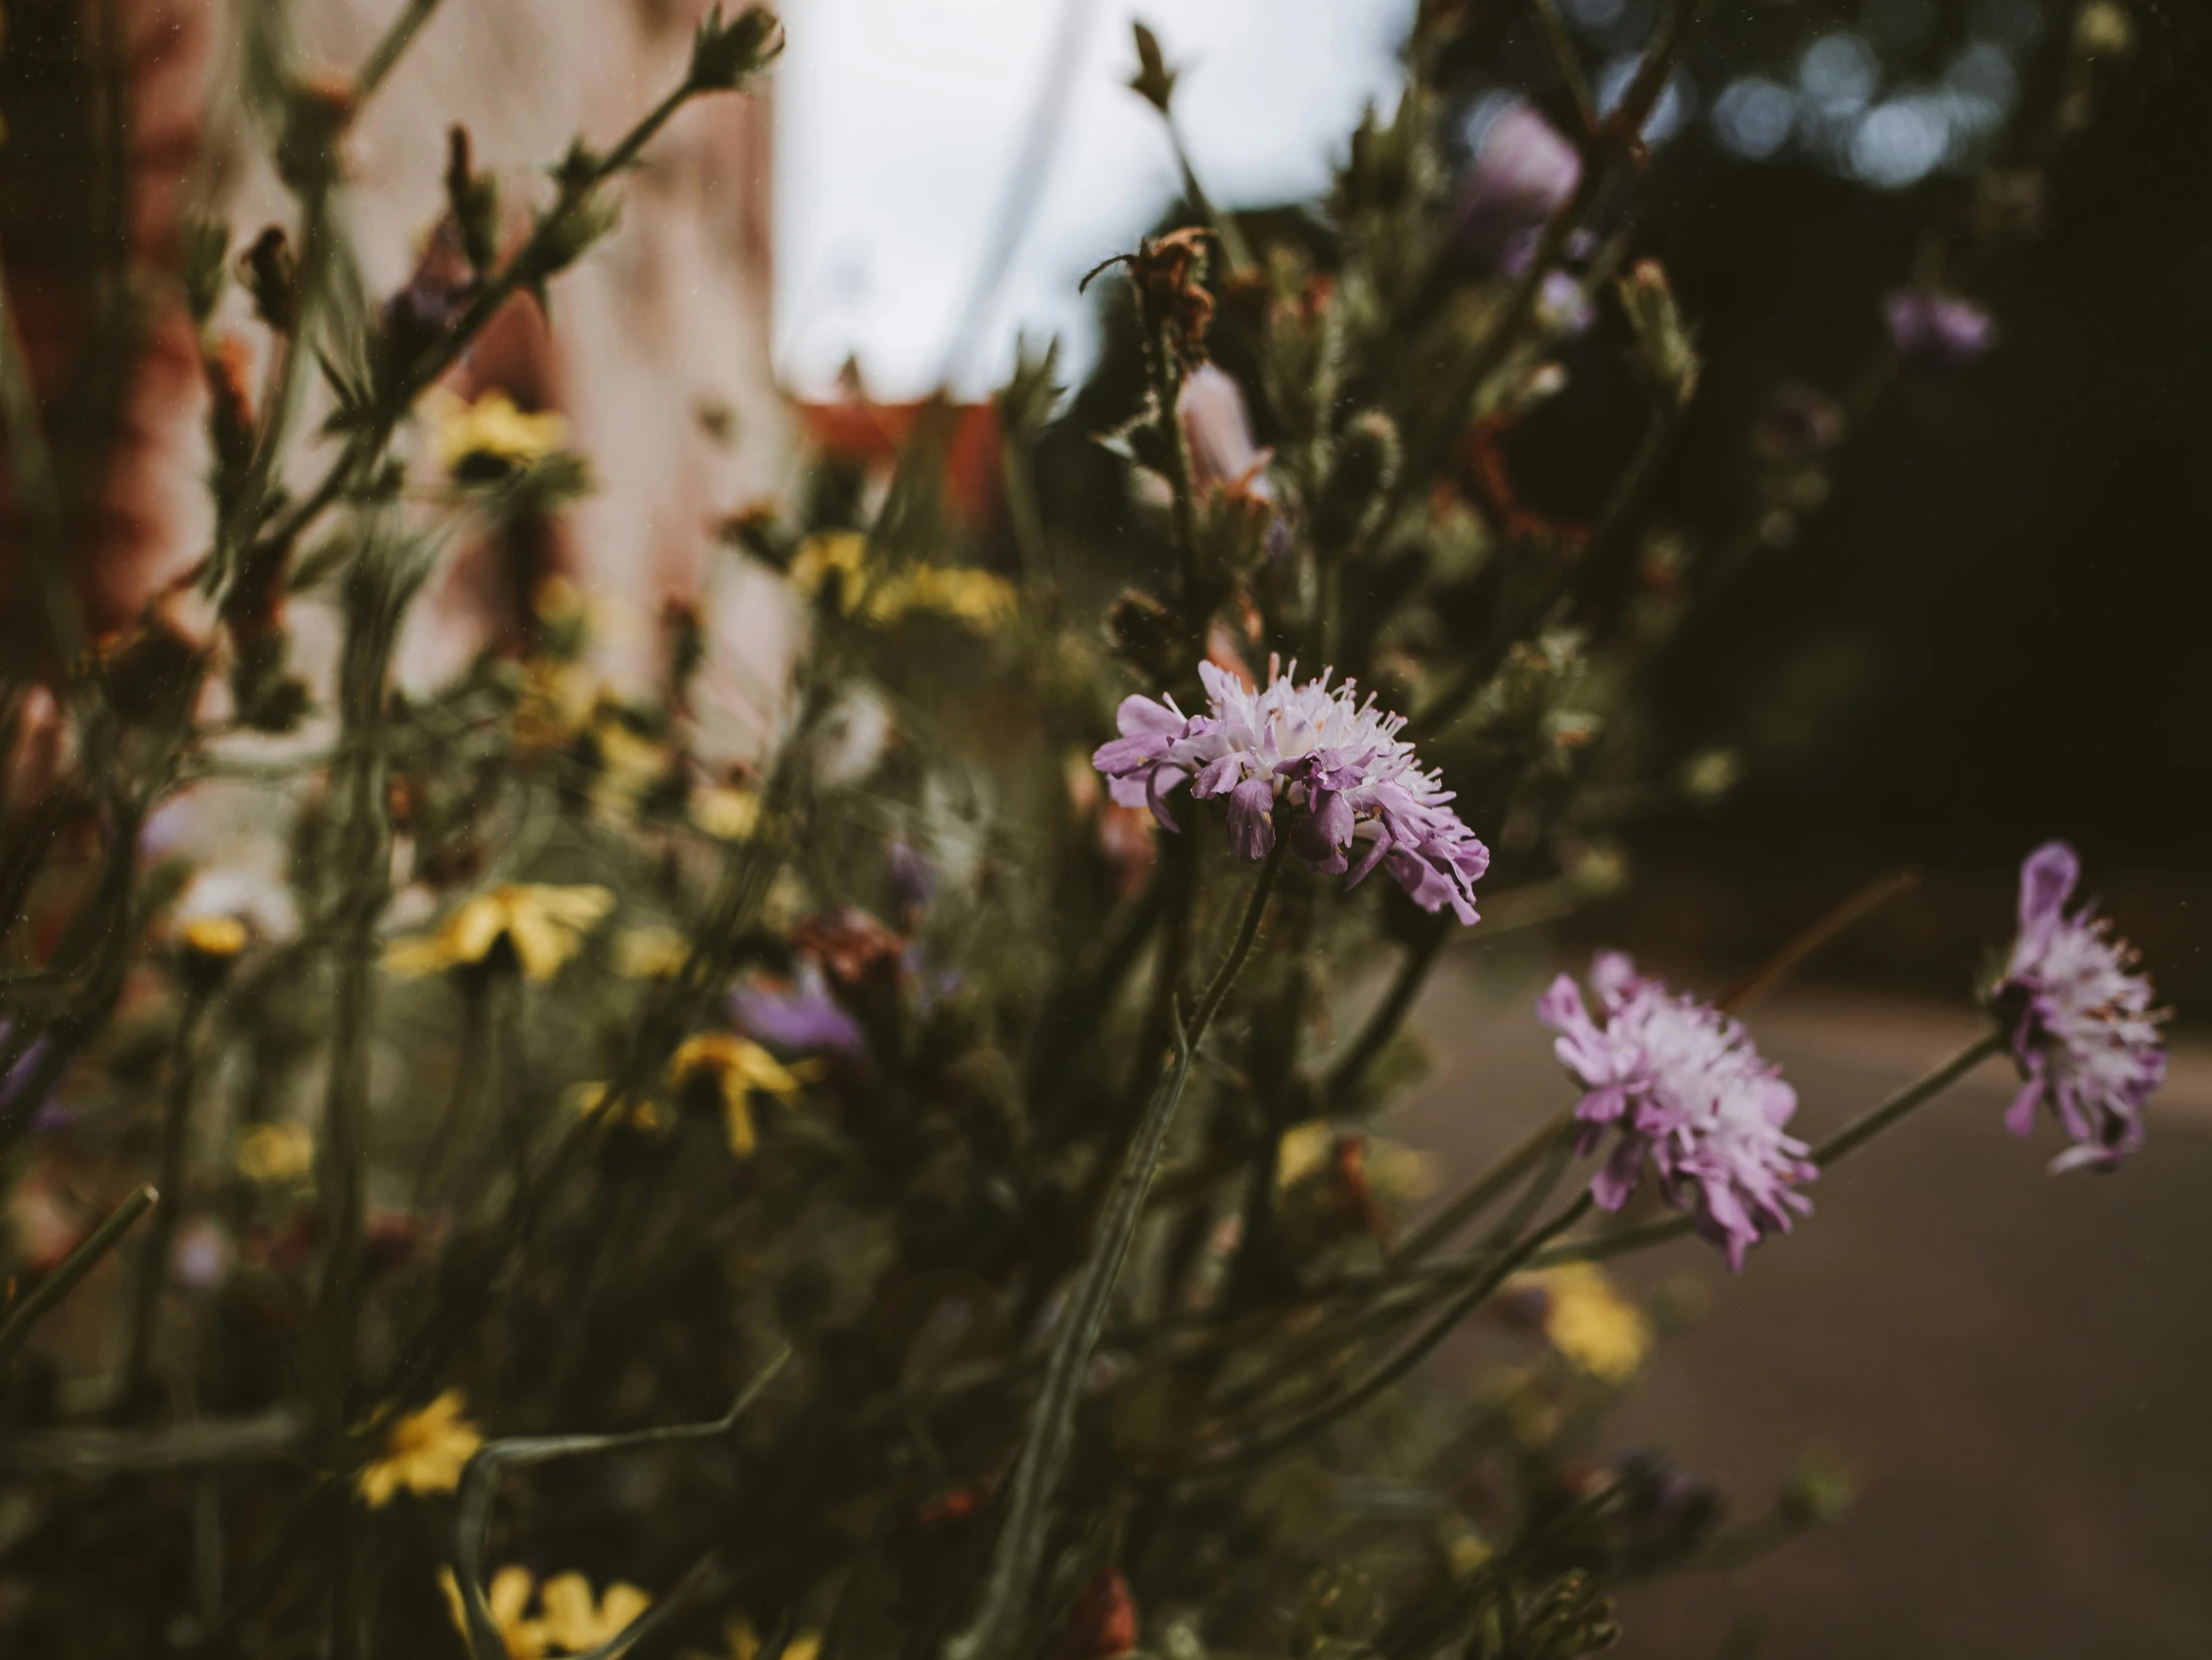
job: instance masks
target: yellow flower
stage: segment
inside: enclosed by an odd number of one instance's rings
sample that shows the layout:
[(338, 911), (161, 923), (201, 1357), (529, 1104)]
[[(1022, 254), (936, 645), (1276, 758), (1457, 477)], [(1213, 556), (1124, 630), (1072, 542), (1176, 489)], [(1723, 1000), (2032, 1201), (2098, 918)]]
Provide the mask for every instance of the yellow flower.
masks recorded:
[(718, 839), (736, 841), (749, 838), (758, 827), (761, 800), (754, 793), (732, 788), (709, 787), (695, 791), (690, 802), (690, 816), (694, 825), (706, 834)]
[(449, 393), (432, 392), (422, 404), (430, 421), (436, 465), (453, 477), (482, 467), (502, 470), (523, 468), (558, 450), (568, 438), (568, 422), (559, 412), (527, 413), (518, 409), (505, 393), (491, 389), (470, 404)]
[(983, 633), (999, 627), (1012, 616), (1016, 605), (1014, 590), (1001, 577), (981, 570), (920, 565), (890, 585), (869, 607), (870, 619), (884, 622), (908, 611), (927, 611), (944, 615)]
[(838, 607), (845, 616), (861, 613), (871, 623), (886, 624), (915, 611), (941, 614), (983, 632), (995, 628), (1011, 617), (1016, 605), (1015, 591), (1000, 577), (981, 570), (918, 564), (896, 571), (865, 571), (865, 538), (856, 531), (820, 533), (803, 543), (788, 572), (790, 582), (803, 594), (813, 599), (833, 575), (839, 582)]
[(614, 906), (614, 896), (605, 886), (509, 883), (473, 897), (452, 910), (434, 932), (392, 942), (385, 951), (384, 966), (396, 975), (419, 975), (482, 962), (501, 938), (507, 938), (525, 975), (533, 980), (548, 980), (579, 951), (583, 938)]
[(634, 818), (639, 800), (650, 787), (667, 773), (670, 759), (663, 746), (638, 735), (621, 719), (603, 708), (591, 729), (601, 769), (593, 791), (594, 804), (603, 817)]
[(690, 942), (682, 932), (670, 927), (656, 925), (623, 930), (615, 939), (615, 960), (618, 973), (627, 978), (646, 979), (666, 979), (680, 972), (690, 955)]
[(651, 1597), (636, 1586), (619, 1581), (610, 1584), (595, 1601), (589, 1582), (582, 1573), (568, 1572), (547, 1580), (540, 1590), (544, 1633), (551, 1644), (566, 1653), (583, 1653), (615, 1638), (651, 1606)]
[(303, 1176), (312, 1168), (313, 1141), (306, 1127), (289, 1123), (264, 1123), (249, 1128), (240, 1139), (235, 1156), (237, 1170), (246, 1180), (266, 1184), (287, 1183)]
[(803, 542), (788, 571), (789, 581), (804, 595), (813, 599), (833, 574), (840, 580), (839, 608), (848, 616), (859, 603), (863, 586), (865, 538), (855, 530), (819, 533)]
[(1608, 1384), (1622, 1384), (1639, 1370), (1654, 1341), (1649, 1322), (1637, 1305), (1620, 1295), (1604, 1272), (1593, 1263), (1564, 1264), (1523, 1278), (1523, 1283), (1540, 1289), (1545, 1297), (1544, 1333), (1554, 1350), (1576, 1368)]
[(1287, 1190), (1324, 1169), (1335, 1152), (1337, 1137), (1335, 1126), (1326, 1119), (1313, 1119), (1293, 1126), (1284, 1132), (1279, 1143), (1277, 1174), (1278, 1186)]
[[(508, 1564), (495, 1572), (485, 1589), (485, 1599), (492, 1622), (501, 1639), (508, 1660), (539, 1660), (547, 1652), (547, 1635), (543, 1623), (525, 1617), (536, 1588), (533, 1576), (524, 1568)], [(466, 1639), (468, 1631), (465, 1603), (451, 1569), (440, 1569), (438, 1579), (455, 1626)]]
[(798, 1094), (803, 1081), (758, 1043), (731, 1033), (715, 1031), (697, 1034), (680, 1044), (669, 1064), (669, 1083), (678, 1089), (700, 1075), (710, 1078), (723, 1096), (731, 1150), (739, 1158), (752, 1154), (757, 1142), (748, 1100), (750, 1091), (761, 1090), (789, 1099)]
[(464, 1398), (459, 1390), (448, 1390), (417, 1411), (401, 1417), (384, 1431), (378, 1454), (355, 1472), (355, 1488), (371, 1509), (383, 1506), (401, 1486), (416, 1494), (454, 1490), (465, 1465), (482, 1444), (482, 1435), (462, 1413)]
[(1463, 1578), (1488, 1562), (1494, 1555), (1493, 1549), (1477, 1534), (1470, 1531), (1458, 1535), (1450, 1545), (1448, 1555), (1451, 1568), (1455, 1576)]
[(245, 923), (235, 916), (210, 914), (191, 917), (184, 922), (179, 931), (184, 944), (192, 951), (208, 957), (225, 958), (236, 956), (246, 948), (249, 937)]

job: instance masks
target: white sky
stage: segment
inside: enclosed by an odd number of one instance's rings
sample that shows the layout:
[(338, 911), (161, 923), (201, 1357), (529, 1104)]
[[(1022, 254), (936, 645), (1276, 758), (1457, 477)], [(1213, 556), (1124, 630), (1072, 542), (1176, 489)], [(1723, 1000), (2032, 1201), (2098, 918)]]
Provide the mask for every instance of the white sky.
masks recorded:
[(1390, 100), (1398, 77), (1393, 57), (1413, 0), (786, 0), (789, 45), (779, 70), (776, 333), (779, 371), (801, 392), (825, 391), (847, 354), (857, 354), (871, 392), (886, 397), (919, 395), (935, 382), (1029, 118), (1065, 4), (1087, 8), (1082, 54), (1052, 170), (962, 388), (972, 393), (1003, 378), (1019, 330), (1038, 340), (1057, 332), (1078, 364), (1090, 353), (1089, 303), (1074, 292), (1083, 271), (1130, 245), (1177, 192), (1172, 154), (1155, 113), (1123, 85), (1135, 67), (1129, 19), (1142, 15), (1179, 71), (1177, 115), (1208, 191), (1229, 203), (1279, 200), (1316, 193), (1366, 102)]

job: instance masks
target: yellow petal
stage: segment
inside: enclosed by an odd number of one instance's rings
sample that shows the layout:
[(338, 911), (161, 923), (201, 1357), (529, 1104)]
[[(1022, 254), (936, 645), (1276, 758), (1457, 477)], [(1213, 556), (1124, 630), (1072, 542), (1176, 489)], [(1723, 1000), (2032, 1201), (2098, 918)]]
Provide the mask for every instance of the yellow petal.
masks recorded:
[(732, 1092), (726, 1099), (725, 1111), (728, 1136), (732, 1153), (739, 1158), (749, 1157), (756, 1149), (757, 1139), (750, 1108), (742, 1092)]
[(581, 1651), (595, 1646), (602, 1640), (593, 1597), (588, 1581), (581, 1573), (568, 1572), (547, 1580), (540, 1591), (544, 1631), (552, 1642), (566, 1649)]
[(455, 959), (448, 944), (441, 936), (429, 935), (398, 939), (387, 944), (381, 962), (387, 972), (404, 977), (417, 977), (440, 972), (453, 965)]
[(602, 1596), (599, 1612), (599, 1621), (602, 1633), (598, 1640), (604, 1642), (616, 1636), (651, 1607), (652, 1597), (640, 1588), (627, 1582), (617, 1581), (608, 1586)]
[(553, 885), (548, 884), (530, 884), (524, 891), (527, 901), (558, 923), (577, 930), (588, 930), (605, 917), (613, 908), (616, 898), (610, 888), (597, 884)]
[(244, 923), (235, 917), (226, 915), (203, 915), (186, 920), (181, 931), (184, 941), (193, 950), (207, 956), (230, 957), (244, 950), (248, 942), (248, 933)]
[(355, 1488), (370, 1509), (381, 1508), (391, 1499), (400, 1485), (401, 1475), (398, 1465), (390, 1461), (380, 1460), (365, 1465), (355, 1474)]
[(530, 1600), (534, 1585), (534, 1578), (526, 1568), (508, 1564), (495, 1572), (486, 1589), (486, 1604), (495, 1624), (503, 1630), (519, 1621)]
[(1279, 1186), (1287, 1189), (1322, 1170), (1335, 1150), (1337, 1136), (1334, 1125), (1324, 1119), (1314, 1119), (1293, 1126), (1284, 1132), (1279, 1143), (1277, 1177)]
[(480, 962), (507, 926), (507, 906), (502, 894), (496, 892), (469, 899), (448, 916), (436, 935), (445, 952), (445, 965)]
[(573, 953), (577, 943), (575, 936), (555, 925), (544, 913), (529, 907), (518, 907), (508, 930), (508, 936), (524, 974), (531, 980), (542, 981), (552, 978)]

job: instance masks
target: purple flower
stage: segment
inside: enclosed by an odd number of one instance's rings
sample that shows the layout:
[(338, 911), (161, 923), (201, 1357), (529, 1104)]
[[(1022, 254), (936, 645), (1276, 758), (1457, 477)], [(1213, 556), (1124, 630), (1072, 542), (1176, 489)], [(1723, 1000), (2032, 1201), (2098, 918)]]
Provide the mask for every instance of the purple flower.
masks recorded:
[(1994, 322), (1988, 311), (1964, 298), (1928, 289), (1910, 288), (1894, 290), (1885, 299), (1886, 318), (1894, 343), (1904, 358), (1939, 367), (1956, 367), (1984, 355), (1994, 340)]
[(1265, 473), (1274, 451), (1256, 445), (1243, 392), (1234, 378), (1211, 362), (1199, 365), (1186, 379), (1180, 393), (1179, 410), (1188, 442), (1194, 485), (1202, 492), (1212, 488), (1246, 492), (1266, 500), (1272, 493)]
[(2018, 906), (2019, 934), (1990, 1001), (2024, 1081), (2005, 1117), (2006, 1128), (2023, 1137), (2032, 1130), (2037, 1104), (2046, 1102), (2074, 1145), (2052, 1161), (2053, 1174), (2081, 1168), (2109, 1170), (2143, 1141), (2142, 1109), (2164, 1078), (2167, 1059), (2156, 1030), (2165, 1012), (2152, 1009), (2149, 978), (2130, 971), (2138, 958), (2130, 945), (2110, 936), (2110, 923), (2085, 902), (2069, 916), (2063, 909), (2079, 878), (2079, 860), (2070, 845), (2054, 840), (2032, 851), (2022, 865)]
[(1539, 1018), (1559, 1032), (1554, 1053), (1588, 1091), (1576, 1107), (1579, 1152), (1594, 1153), (1610, 1131), (1618, 1133), (1611, 1153), (1591, 1182), (1591, 1195), (1606, 1210), (1619, 1210), (1639, 1183), (1648, 1156), (1669, 1205), (1696, 1211), (1698, 1233), (1722, 1247), (1732, 1270), (1740, 1271), (1746, 1249), (1771, 1233), (1790, 1231), (1794, 1214), (1812, 1208), (1798, 1187), (1819, 1175), (1805, 1144), (1785, 1132), (1798, 1104), (1794, 1091), (1754, 1047), (1740, 1024), (1692, 996), (1670, 994), (1662, 982), (1638, 975), (1625, 953), (1599, 952), (1589, 974), (1604, 1019), (1594, 1021), (1572, 977), (1561, 974), (1538, 1001)]
[(734, 1018), (754, 1039), (787, 1052), (802, 1053), (825, 1051), (857, 1053), (865, 1044), (858, 1024), (831, 998), (820, 967), (808, 962), (801, 967), (795, 984), (787, 991), (756, 985), (741, 987), (731, 994), (731, 1008)]
[(1546, 222), (1572, 198), (1582, 179), (1580, 154), (1529, 103), (1516, 101), (1492, 118), (1478, 141), (1474, 161), (1461, 186), (1455, 212), (1454, 240), (1477, 260), (1494, 266), (1517, 236)]
[(1196, 799), (1228, 796), (1231, 840), (1238, 856), (1257, 860), (1273, 848), (1283, 804), (1299, 809), (1302, 817), (1290, 831), (1292, 849), (1314, 869), (1360, 881), (1381, 862), (1414, 900), (1432, 912), (1448, 903), (1462, 924), (1477, 921), (1471, 884), (1486, 870), (1489, 852), (1447, 805), (1454, 799), (1434, 773), (1419, 770), (1413, 747), (1397, 738), (1405, 718), (1376, 708), (1374, 697), (1358, 703), (1351, 680), (1331, 691), (1328, 673), (1301, 686), (1271, 658), (1269, 684), (1257, 693), (1211, 662), (1198, 666), (1211, 703), (1208, 714), (1187, 718), (1174, 703), (1132, 696), (1118, 710), (1120, 738), (1100, 747), (1093, 758), (1117, 804), (1149, 807), (1164, 828), (1176, 830), (1163, 798), (1189, 779)]

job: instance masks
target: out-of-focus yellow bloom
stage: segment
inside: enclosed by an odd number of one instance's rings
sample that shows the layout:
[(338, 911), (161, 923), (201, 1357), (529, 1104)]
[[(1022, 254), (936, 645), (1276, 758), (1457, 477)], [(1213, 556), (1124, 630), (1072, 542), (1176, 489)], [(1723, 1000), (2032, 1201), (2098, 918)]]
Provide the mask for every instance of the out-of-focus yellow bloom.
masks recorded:
[(250, 937), (245, 923), (236, 916), (210, 914), (191, 917), (183, 922), (178, 934), (188, 949), (207, 957), (226, 958), (236, 956), (246, 948)]
[[(1364, 1135), (1361, 1167), (1370, 1192), (1382, 1199), (1402, 1203), (1424, 1198), (1436, 1188), (1433, 1160), (1425, 1153), (1381, 1136)], [(1279, 1145), (1277, 1175), (1279, 1187), (1286, 1190), (1325, 1171), (1335, 1155), (1340, 1137), (1337, 1127), (1326, 1119), (1313, 1119), (1293, 1126), (1284, 1132)]]
[[(521, 1566), (505, 1565), (495, 1572), (485, 1588), (485, 1600), (492, 1622), (502, 1641), (508, 1660), (539, 1660), (547, 1653), (548, 1637), (542, 1622), (526, 1617), (536, 1589), (534, 1577)], [(440, 1569), (437, 1576), (455, 1626), (466, 1639), (468, 1632), (466, 1609), (458, 1584), (450, 1569)]]
[(482, 962), (502, 937), (508, 940), (525, 975), (532, 980), (548, 980), (579, 951), (584, 937), (614, 908), (614, 894), (604, 886), (508, 883), (467, 900), (450, 912), (434, 932), (391, 942), (384, 954), (384, 966), (394, 974), (419, 975)]
[(1294, 1125), (1283, 1133), (1278, 1149), (1277, 1178), (1280, 1187), (1287, 1189), (1322, 1171), (1334, 1153), (1337, 1136), (1336, 1127), (1325, 1119), (1314, 1119)]
[(305, 1126), (289, 1123), (264, 1123), (250, 1127), (240, 1139), (234, 1159), (239, 1173), (248, 1181), (265, 1184), (288, 1183), (309, 1173), (313, 1158), (313, 1140)]
[(1016, 601), (1013, 589), (1001, 578), (984, 570), (917, 564), (893, 571), (865, 571), (865, 538), (856, 531), (821, 532), (803, 543), (789, 570), (789, 579), (802, 594), (812, 598), (834, 576), (839, 583), (838, 604), (841, 613), (881, 625), (918, 611), (944, 615), (982, 632), (1001, 626), (1014, 612)]
[(1411, 1203), (1433, 1195), (1439, 1184), (1434, 1159), (1425, 1151), (1382, 1137), (1370, 1137), (1367, 1148), (1366, 1171), (1371, 1190), (1377, 1197), (1397, 1204)]
[(381, 1507), (401, 1488), (417, 1494), (455, 1490), (464, 1466), (482, 1444), (482, 1435), (463, 1414), (464, 1398), (459, 1390), (447, 1390), (417, 1411), (398, 1418), (383, 1433), (379, 1452), (355, 1473), (355, 1489), (371, 1508)]
[(669, 754), (663, 746), (634, 732), (627, 723), (603, 706), (591, 730), (601, 769), (593, 791), (593, 804), (604, 818), (634, 819), (641, 796), (669, 771)]
[(1460, 1534), (1449, 1546), (1449, 1562), (1455, 1576), (1464, 1577), (1487, 1563), (1495, 1555), (1492, 1547), (1476, 1533), (1470, 1532)]
[(680, 1089), (696, 1077), (710, 1077), (723, 1097), (731, 1151), (739, 1157), (749, 1156), (758, 1144), (748, 1099), (755, 1089), (789, 1100), (798, 1094), (803, 1080), (757, 1043), (733, 1033), (716, 1031), (699, 1033), (680, 1044), (669, 1064), (670, 1086)]
[(797, 1635), (788, 1642), (784, 1651), (784, 1660), (818, 1660), (823, 1640), (820, 1631), (807, 1631)]
[(1545, 1301), (1543, 1333), (1554, 1350), (1576, 1368), (1607, 1383), (1620, 1384), (1634, 1375), (1647, 1357), (1654, 1339), (1650, 1323), (1639, 1308), (1619, 1293), (1603, 1270), (1593, 1264), (1572, 1262), (1523, 1277), (1522, 1284), (1541, 1290)]
[(491, 389), (469, 403), (449, 393), (432, 391), (421, 404), (430, 424), (434, 457), (439, 468), (451, 476), (483, 467), (521, 469), (560, 449), (568, 437), (568, 422), (559, 412), (526, 413), (501, 391)]
[(622, 1581), (612, 1582), (596, 1600), (588, 1580), (581, 1573), (567, 1572), (548, 1579), (541, 1588), (542, 1629), (547, 1640), (563, 1653), (583, 1653), (615, 1638), (650, 1607), (652, 1598), (638, 1587)]
[(680, 972), (690, 955), (690, 942), (682, 932), (670, 927), (655, 925), (626, 929), (617, 935), (615, 943), (615, 961), (618, 973), (627, 978), (644, 979), (666, 979)]
[(758, 827), (760, 815), (760, 798), (754, 793), (733, 788), (707, 787), (693, 792), (689, 809), (692, 822), (703, 832), (718, 839), (736, 841), (750, 838)]

